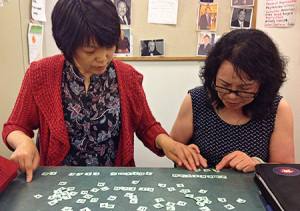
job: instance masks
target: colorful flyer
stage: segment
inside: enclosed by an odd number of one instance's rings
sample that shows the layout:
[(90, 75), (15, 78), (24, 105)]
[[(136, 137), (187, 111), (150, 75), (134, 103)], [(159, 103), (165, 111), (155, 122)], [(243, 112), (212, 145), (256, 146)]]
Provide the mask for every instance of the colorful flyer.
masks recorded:
[(43, 56), (43, 25), (40, 25), (29, 23), (28, 36), (29, 55), (29, 59), (30, 63), (34, 61), (36, 61), (42, 58)]

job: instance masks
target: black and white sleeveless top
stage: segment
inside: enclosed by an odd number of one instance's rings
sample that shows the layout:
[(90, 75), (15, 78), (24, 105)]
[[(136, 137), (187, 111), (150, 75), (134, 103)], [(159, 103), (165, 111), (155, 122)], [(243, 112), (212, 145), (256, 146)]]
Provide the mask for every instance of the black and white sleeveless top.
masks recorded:
[[(190, 143), (196, 144), (199, 147), (201, 155), (207, 160), (209, 168), (215, 167), (222, 159), (223, 157), (232, 152), (237, 151), (242, 151), (251, 157), (255, 156), (260, 158), (267, 163), (268, 157), (270, 137), (274, 129), (276, 113), (270, 115), (264, 120), (260, 121), (252, 119), (243, 125), (232, 125), (227, 123), (220, 118), (215, 111), (206, 106), (206, 102), (208, 95), (204, 87), (196, 87), (196, 88), (189, 90), (192, 99), (193, 117), (194, 132)], [(277, 96), (274, 102), (275, 110), (276, 112), (282, 96)]]

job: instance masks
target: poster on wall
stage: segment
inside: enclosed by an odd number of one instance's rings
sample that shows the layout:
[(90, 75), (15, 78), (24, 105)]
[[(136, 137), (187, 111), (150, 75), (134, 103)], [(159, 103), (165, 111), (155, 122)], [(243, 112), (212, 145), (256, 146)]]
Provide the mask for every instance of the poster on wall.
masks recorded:
[(266, 0), (265, 11), (265, 27), (291, 27), (295, 25), (296, 17), (296, 4), (297, 0)]
[(43, 50), (43, 25), (40, 25), (29, 23), (28, 36), (29, 55), (29, 59), (30, 63), (34, 61), (36, 61), (44, 57), (42, 56)]

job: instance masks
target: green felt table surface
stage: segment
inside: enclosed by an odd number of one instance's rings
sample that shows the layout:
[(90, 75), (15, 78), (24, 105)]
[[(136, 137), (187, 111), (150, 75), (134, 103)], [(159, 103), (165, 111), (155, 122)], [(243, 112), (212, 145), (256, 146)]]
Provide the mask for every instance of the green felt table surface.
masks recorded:
[[(254, 173), (244, 173), (229, 169), (225, 169), (217, 172), (212, 169), (202, 170), (195, 172), (177, 168), (134, 168), (102, 167), (39, 167), (34, 173), (34, 180), (30, 183), (25, 183), (25, 174), (21, 173), (14, 179), (0, 195), (0, 210), (11, 210), (15, 211), (20, 210), (61, 210), (66, 207), (72, 207), (73, 210), (80, 210), (86, 208), (86, 210), (136, 210), (141, 206), (147, 207), (147, 210), (166, 210), (170, 209), (167, 203), (171, 202), (175, 203), (174, 210), (200, 210), (204, 207), (214, 210), (228, 210), (224, 206), (229, 204), (235, 208), (231, 210), (254, 211), (265, 210), (264, 206), (259, 198), (258, 189), (254, 182)], [(208, 200), (203, 204), (197, 205), (195, 198), (189, 198), (184, 193), (180, 192), (183, 189), (189, 189), (191, 194), (195, 197), (202, 197), (206, 196)], [(69, 199), (57, 201), (53, 206), (49, 204), (54, 195), (57, 200), (62, 197), (61, 192), (68, 195), (72, 192), (78, 193), (69, 197)], [(136, 204), (130, 204), (130, 198), (123, 196), (127, 193), (135, 194), (138, 200)], [(84, 197), (86, 193), (81, 191), (86, 191), (94, 198), (98, 198), (98, 202), (92, 202)], [(157, 198), (162, 198), (165, 200), (159, 203), (165, 207), (158, 209), (154, 207)], [(100, 203), (107, 203), (114, 206), (114, 209), (100, 208)], [(110, 190), (102, 190), (97, 183), (102, 183)], [(118, 197), (113, 201), (107, 200), (110, 195)], [(79, 199), (86, 199), (85, 203), (75, 203)], [(186, 206), (181, 206), (177, 204), (180, 201), (186, 202)], [(225, 198), (227, 202), (220, 202), (217, 198)], [(243, 203), (237, 203), (238, 199), (247, 200)], [(101, 189), (96, 192), (90, 191), (94, 188)], [(145, 191), (145, 188), (149, 188), (153, 188), (152, 191)], [(165, 184), (167, 187), (159, 187), (159, 184)], [(43, 196), (38, 199), (33, 196), (39, 195)], [(58, 184), (61, 182), (66, 182), (66, 185)], [(133, 184), (132, 181), (138, 181), (138, 184)], [(167, 190), (173, 187), (174, 191)], [(51, 173), (56, 175), (48, 175)], [(60, 194), (57, 190), (61, 190)]]

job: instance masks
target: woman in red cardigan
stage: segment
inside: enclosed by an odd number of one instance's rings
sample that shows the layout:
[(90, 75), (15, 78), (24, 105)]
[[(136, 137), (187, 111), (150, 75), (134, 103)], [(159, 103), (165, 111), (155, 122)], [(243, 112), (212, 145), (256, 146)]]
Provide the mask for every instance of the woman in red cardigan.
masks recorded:
[[(114, 5), (110, 0), (59, 0), (55, 6), (52, 15), (52, 25), (53, 35), (57, 45), (63, 54), (50, 57), (32, 63), (26, 74), (13, 111), (3, 130), (3, 140), (13, 152), (11, 159), (20, 165), (20, 170), (27, 173), (27, 183), (32, 180), (33, 171), (40, 165), (53, 166), (61, 165), (72, 166), (135, 166), (134, 157), (134, 131), (143, 144), (159, 156), (165, 155), (181, 166), (185, 166), (191, 170), (195, 170), (199, 162), (198, 156), (199, 152), (198, 148), (189, 148), (171, 139), (153, 116), (149, 108), (142, 86), (143, 76), (131, 66), (112, 59), (114, 53), (120, 37), (120, 27), (119, 18)], [(36, 145), (32, 139), (34, 129), (38, 129), (38, 144)]]

